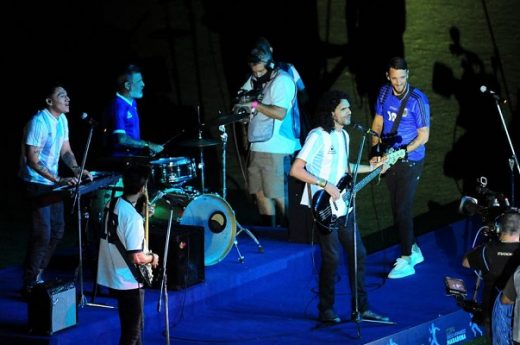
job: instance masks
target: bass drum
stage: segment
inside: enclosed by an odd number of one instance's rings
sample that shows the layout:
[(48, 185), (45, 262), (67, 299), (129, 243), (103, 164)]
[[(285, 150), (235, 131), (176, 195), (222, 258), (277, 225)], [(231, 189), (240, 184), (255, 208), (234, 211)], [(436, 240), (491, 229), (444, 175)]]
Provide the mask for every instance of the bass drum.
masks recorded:
[(204, 262), (205, 266), (211, 266), (223, 260), (232, 248), (236, 234), (236, 219), (233, 211), (231, 207), (224, 199), (217, 195), (211, 194), (203, 194), (196, 196), (184, 193), (170, 193), (156, 203), (154, 216), (151, 219), (152, 222), (162, 222), (167, 223), (170, 214), (170, 210), (173, 210), (173, 220), (183, 225), (200, 226), (204, 228)]
[(118, 181), (114, 184), (101, 188), (89, 194), (90, 200), (90, 214), (91, 218), (99, 224), (103, 224), (103, 219), (106, 205), (110, 202), (111, 198), (121, 196), (123, 192), (123, 186), (122, 177), (120, 177)]

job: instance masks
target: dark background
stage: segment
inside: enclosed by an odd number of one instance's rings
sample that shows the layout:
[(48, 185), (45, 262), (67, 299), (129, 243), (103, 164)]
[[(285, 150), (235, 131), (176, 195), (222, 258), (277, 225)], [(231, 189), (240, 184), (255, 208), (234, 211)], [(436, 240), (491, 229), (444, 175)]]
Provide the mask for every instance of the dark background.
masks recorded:
[[(491, 189), (511, 197), (511, 171), (507, 163), (511, 154), (494, 102), (478, 91), (483, 84), (510, 100), (501, 107), (512, 139), (518, 148), (518, 95), (520, 87), (519, 28), (520, 3), (512, 0), (483, 1), (465, 0), (450, 4), (440, 1), (421, 2), (356, 0), (336, 1), (201, 1), (166, 0), (162, 1), (96, 1), (7, 2), (3, 11), (4, 99), (4, 162), (6, 193), (2, 193), (4, 228), (9, 231), (28, 216), (22, 204), (16, 178), (23, 125), (42, 105), (40, 86), (50, 79), (64, 81), (71, 99), (71, 111), (68, 115), (72, 147), (80, 162), (90, 128), (78, 118), (84, 112), (98, 119), (114, 93), (114, 78), (117, 67), (132, 62), (142, 66), (145, 83), (144, 97), (139, 103), (143, 138), (162, 143), (184, 130), (184, 134), (167, 146), (164, 156), (199, 158), (200, 150), (178, 146), (179, 141), (196, 137), (199, 128), (205, 138), (219, 139), (217, 127), (202, 126), (220, 113), (230, 113), (233, 96), (244, 81), (248, 72), (246, 55), (256, 37), (263, 35), (272, 42), (275, 60), (291, 62), (296, 66), (307, 86), (313, 104), (322, 92), (332, 88), (345, 89), (352, 97), (354, 121), (369, 124), (374, 96), (384, 79), (385, 65), (390, 57), (403, 54), (410, 64), (410, 83), (426, 92), (431, 101), (432, 121), (428, 155), (414, 210), (422, 232), (456, 219), (459, 196), (474, 193), (476, 177), (487, 176)], [(240, 221), (246, 224), (255, 222), (256, 210), (244, 187), (243, 171), (244, 157), (238, 158), (232, 126), (226, 126), (231, 137), (227, 147), (227, 172), (228, 200)], [(384, 186), (373, 185), (358, 197), (359, 218), (366, 236), (376, 234), (392, 225)], [(203, 148), (206, 165), (206, 185), (210, 193), (221, 192), (221, 146)], [(100, 150), (101, 134), (96, 130), (86, 167), (95, 167)], [(360, 136), (352, 132), (355, 154)], [(199, 179), (190, 182), (198, 189)]]

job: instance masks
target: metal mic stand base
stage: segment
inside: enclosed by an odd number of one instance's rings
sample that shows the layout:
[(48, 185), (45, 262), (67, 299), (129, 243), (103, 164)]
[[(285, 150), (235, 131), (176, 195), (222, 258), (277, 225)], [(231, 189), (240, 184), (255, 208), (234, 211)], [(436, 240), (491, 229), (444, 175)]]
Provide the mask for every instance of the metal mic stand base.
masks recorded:
[(116, 309), (116, 307), (114, 306), (96, 303), (92, 303), (88, 302), (87, 301), (85, 296), (82, 296), (79, 305), (81, 307), (86, 307), (84, 306), (91, 307), (96, 307), (110, 309)]

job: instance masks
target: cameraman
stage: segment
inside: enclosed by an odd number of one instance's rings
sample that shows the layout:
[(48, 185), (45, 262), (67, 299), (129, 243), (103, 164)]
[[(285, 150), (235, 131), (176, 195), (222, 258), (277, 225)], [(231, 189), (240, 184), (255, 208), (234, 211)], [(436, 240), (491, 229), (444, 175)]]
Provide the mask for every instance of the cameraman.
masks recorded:
[(484, 314), (481, 319), (476, 321), (483, 322), (489, 328), (489, 323), (494, 302), (499, 291), (503, 289), (507, 280), (512, 274), (520, 262), (520, 214), (516, 209), (507, 211), (499, 217), (497, 228), (498, 233), (498, 238), (487, 242), (473, 249), (464, 255), (463, 266), (469, 268), (481, 271), (484, 283), (482, 299), (483, 309)]
[(251, 52), (248, 59), (251, 75), (242, 87), (244, 91), (259, 90), (259, 97), (255, 100), (237, 104), (235, 108), (246, 108), (250, 116), (248, 128), (248, 140), (250, 144), (250, 156), (248, 170), (248, 185), (249, 193), (255, 194), (259, 212), (265, 225), (272, 226), (276, 225), (276, 214), (279, 213), (279, 220), (283, 225), (285, 221), (285, 212), (288, 198), (287, 181), (293, 153), (301, 148), (300, 143), (293, 131), (293, 108), (296, 101), (296, 85), (288, 73), (276, 67), (272, 60), (271, 51), (256, 47)]

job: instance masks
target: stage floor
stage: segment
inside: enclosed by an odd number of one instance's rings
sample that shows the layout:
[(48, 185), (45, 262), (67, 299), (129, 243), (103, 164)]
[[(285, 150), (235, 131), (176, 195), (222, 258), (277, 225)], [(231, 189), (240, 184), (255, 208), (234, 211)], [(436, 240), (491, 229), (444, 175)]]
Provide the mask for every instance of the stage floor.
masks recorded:
[[(416, 266), (416, 274), (406, 278), (394, 280), (385, 278), (399, 252), (397, 245), (369, 255), (366, 268), (366, 282), (371, 308), (378, 313), (388, 315), (395, 324), (391, 325), (350, 321), (350, 292), (345, 267), (341, 267), (337, 281), (336, 310), (346, 322), (335, 325), (324, 325), (317, 321), (317, 288), (319, 260), (319, 245), (287, 242), (287, 229), (251, 228), (262, 245), (263, 253), (244, 231), (237, 237), (239, 249), (244, 256), (244, 262), (239, 263), (237, 250), (233, 247), (221, 262), (204, 268), (205, 278), (203, 282), (178, 290), (168, 290), (168, 309), (163, 299), (160, 313), (158, 312), (159, 290), (146, 290), (144, 344), (166, 344), (166, 315), (171, 344), (317, 344), (328, 343), (371, 344), (449, 344), (462, 343), (481, 335), (482, 330), (470, 322), (470, 316), (458, 308), (453, 297), (445, 295), (444, 276), (464, 278), (467, 288), (474, 287), (474, 274), (461, 266), (462, 254), (470, 248), (478, 226), (474, 220), (466, 219), (421, 236), (418, 240), (426, 261)], [(116, 310), (80, 305), (77, 309), (77, 323), (50, 336), (39, 336), (27, 333), (28, 317), (27, 305), (18, 295), (21, 267), (11, 267), (0, 271), (0, 301), (1, 313), (0, 344), (89, 344), (118, 344), (119, 324)], [(62, 258), (72, 254), (69, 265), (52, 265), (50, 276), (68, 280), (74, 280), (74, 249), (71, 253), (62, 253)], [(87, 267), (84, 271), (83, 291), (87, 301), (92, 301), (92, 276)], [(114, 306), (116, 301), (104, 294), (102, 289), (94, 302)], [(76, 281), (76, 292), (80, 293), (81, 287)]]

